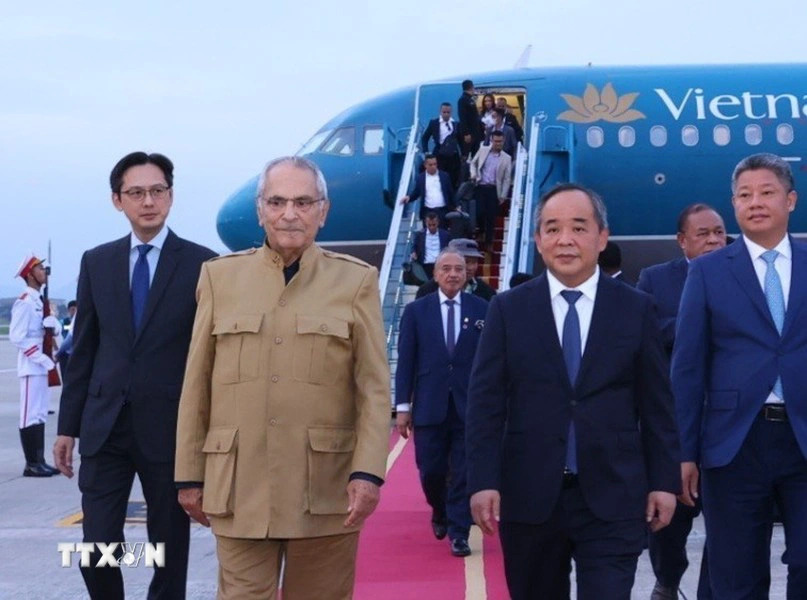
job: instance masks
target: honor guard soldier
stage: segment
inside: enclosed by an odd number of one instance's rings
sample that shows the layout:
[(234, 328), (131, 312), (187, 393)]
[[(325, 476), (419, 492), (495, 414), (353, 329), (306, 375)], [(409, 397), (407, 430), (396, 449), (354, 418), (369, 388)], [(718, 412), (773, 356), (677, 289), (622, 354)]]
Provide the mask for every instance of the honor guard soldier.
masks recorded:
[(58, 473), (57, 469), (46, 464), (44, 458), (44, 431), (48, 410), (49, 393), (48, 372), (54, 368), (54, 361), (42, 351), (46, 327), (53, 328), (56, 335), (60, 333), (61, 325), (54, 316), (43, 317), (43, 302), (39, 292), (47, 280), (47, 272), (42, 260), (29, 253), (23, 261), (16, 274), (26, 282), (26, 289), (13, 304), (8, 338), (18, 349), (17, 371), (20, 382), (20, 437), (26, 461), (23, 475), (27, 477), (48, 477)]

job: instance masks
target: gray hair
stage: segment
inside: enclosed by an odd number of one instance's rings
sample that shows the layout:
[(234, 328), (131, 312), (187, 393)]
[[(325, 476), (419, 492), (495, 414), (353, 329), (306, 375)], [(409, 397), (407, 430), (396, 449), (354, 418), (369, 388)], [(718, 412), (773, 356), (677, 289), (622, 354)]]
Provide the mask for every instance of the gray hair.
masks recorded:
[(594, 191), (584, 186), (573, 183), (560, 183), (549, 190), (542, 196), (535, 210), (533, 218), (535, 232), (540, 232), (542, 212), (545, 206), (550, 199), (561, 192), (570, 191), (578, 191), (583, 193), (588, 197), (591, 202), (594, 214), (594, 217), (600, 231), (608, 228), (607, 211), (606, 207), (601, 197)]
[(441, 259), (449, 255), (453, 255), (457, 256), (462, 259), (463, 264), (465, 264), (465, 258), (463, 254), (457, 249), (449, 246), (447, 246), (441, 250), (435, 260), (434, 264), (436, 268)]
[(792, 171), (789, 163), (777, 155), (769, 153), (759, 153), (747, 157), (743, 159), (738, 163), (733, 172), (731, 182), (732, 193), (736, 193), (737, 182), (740, 175), (747, 171), (765, 169), (770, 171), (777, 177), (788, 193), (794, 190), (795, 186)]
[(266, 181), (272, 170), (278, 166), (285, 164), (289, 164), (293, 167), (309, 171), (315, 177), (317, 192), (320, 199), (328, 199), (327, 190), (327, 185), (323, 173), (314, 162), (306, 158), (299, 156), (284, 156), (272, 160), (266, 164), (258, 181), (256, 196), (256, 203), (260, 203), (265, 187)]

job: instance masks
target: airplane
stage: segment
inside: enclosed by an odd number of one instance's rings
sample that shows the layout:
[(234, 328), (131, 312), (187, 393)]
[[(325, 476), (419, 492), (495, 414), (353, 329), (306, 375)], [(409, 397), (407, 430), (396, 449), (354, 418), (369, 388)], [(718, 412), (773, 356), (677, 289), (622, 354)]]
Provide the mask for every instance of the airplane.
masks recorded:
[[(412, 168), (406, 165), (407, 152), (417, 152), (421, 133), (430, 119), (438, 116), (441, 102), (450, 102), (455, 110), (463, 79), (474, 80), (479, 104), (484, 93), (504, 96), (526, 132), (521, 189), (524, 207), (533, 207), (538, 197), (557, 182), (574, 181), (594, 189), (606, 200), (611, 236), (623, 247), (623, 271), (635, 278), (641, 267), (681, 255), (674, 241), (676, 218), (682, 207), (694, 202), (710, 203), (722, 214), (730, 233), (737, 229), (730, 202), (730, 179), (734, 166), (746, 155), (769, 151), (791, 162), (798, 190), (807, 190), (807, 64), (770, 64), (762, 65), (662, 66), (589, 66), (569, 68), (523, 68), (462, 76), (403, 88), (353, 106), (327, 122), (297, 153), (318, 163), (327, 180), (332, 205), (327, 224), (321, 231), (317, 242), (331, 249), (351, 253), (377, 265), (381, 263), (397, 197), (402, 196), (401, 176), (411, 177)], [(264, 236), (255, 215), (256, 176), (223, 202), (217, 220), (218, 234), (231, 251), (261, 244)], [(525, 233), (519, 270), (534, 271), (541, 267), (529, 240), (530, 212), (521, 216)], [(790, 231), (807, 234), (807, 211), (797, 209), (791, 216)]]

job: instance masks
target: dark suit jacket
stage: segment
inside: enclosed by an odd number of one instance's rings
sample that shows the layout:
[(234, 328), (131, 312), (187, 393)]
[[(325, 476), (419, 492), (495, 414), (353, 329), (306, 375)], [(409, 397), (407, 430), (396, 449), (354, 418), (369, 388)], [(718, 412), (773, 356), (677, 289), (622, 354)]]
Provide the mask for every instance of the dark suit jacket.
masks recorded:
[(57, 433), (80, 438), (80, 452), (83, 457), (95, 455), (107, 440), (124, 403), (130, 403), (135, 440), (147, 459), (154, 462), (173, 462), (174, 456), (178, 405), (196, 306), (195, 291), (202, 262), (216, 255), (211, 250), (180, 238), (169, 231), (160, 255), (151, 286), (140, 332), (136, 336), (132, 325), (129, 273), (130, 236), (97, 247), (84, 253), (79, 276), (77, 299), (81, 307), (74, 331), (74, 347), (61, 398)]
[[(426, 253), (425, 245), (426, 235), (426, 230), (422, 230), (416, 233), (413, 245), (413, 249), (416, 255), (415, 260), (423, 265)], [(445, 230), (438, 227), (438, 231), (440, 250), (441, 250), (447, 246), (450, 240), (450, 234)]]
[(492, 298), (471, 377), (466, 426), (469, 495), (488, 488), (501, 491), (501, 519), (506, 521), (537, 524), (548, 520), (560, 494), (570, 420), (574, 414), (580, 488), (590, 510), (599, 518), (608, 521), (643, 518), (648, 491), (680, 492), (680, 456), (666, 356), (659, 341), (659, 331), (650, 296), (606, 277), (600, 276), (591, 324), (575, 387), (569, 381), (551, 306), (547, 275), (543, 275)]
[(460, 124), (460, 135), (470, 134), (473, 140), (478, 144), (483, 138), (483, 127), (476, 104), (472, 96), (463, 93), (458, 100), (457, 104), (458, 112), (458, 117)]
[[(471, 294), (487, 301), (497, 294), (491, 287), (482, 280), (476, 277), (476, 286)], [(439, 285), (433, 279), (421, 285), (416, 293), (416, 299), (419, 299), (438, 290)]]
[(513, 129), (516, 136), (517, 141), (523, 143), (524, 139), (523, 133), (523, 129), (514, 115), (510, 113), (505, 113), (504, 124), (509, 126)]
[(700, 257), (690, 263), (680, 304), (672, 362), (672, 380), (681, 435), (683, 460), (699, 462), (706, 468), (721, 467), (731, 462), (745, 439), (754, 420), (772, 389), (777, 378), (781, 376), (789, 423), (803, 453), (807, 457), (807, 316), (807, 247), (791, 238), (792, 256), (791, 282), (783, 330), (780, 336), (775, 326), (745, 243), (742, 237), (727, 247)]
[(468, 386), (472, 364), (487, 310), (487, 302), (464, 292), (461, 296), (460, 330), (453, 356), (449, 357), (444, 338), (441, 310), (438, 293), (431, 294), (407, 305), (402, 316), (398, 344), (398, 362), (396, 372), (396, 405), (412, 401), (412, 421), (414, 426), (435, 425), (442, 423), (446, 418), (449, 402), (449, 394), (452, 394), (460, 419), (464, 421)]
[[(430, 121), (421, 138), (421, 147), (425, 153), (429, 153), (429, 140), (433, 138), (434, 146), (431, 152), (436, 155), (440, 153), (441, 144), (440, 141), (440, 118), (435, 118)], [(453, 128), (451, 135), (455, 138), (456, 153), (459, 155), (459, 123), (453, 119), (450, 120)]]
[[(446, 207), (450, 208), (454, 208), (454, 192), (450, 177), (446, 172), (437, 170)], [(415, 185), (413, 191), (409, 194), (410, 202), (413, 202), (421, 198), (425, 198), (425, 171), (419, 174), (416, 178)], [(421, 210), (421, 214), (425, 214), (427, 210), (424, 205)]]
[(648, 267), (642, 270), (636, 287), (654, 297), (665, 348), (671, 355), (675, 336), (675, 326), (678, 313), (678, 309), (687, 274), (688, 264), (686, 258), (682, 257), (668, 262)]

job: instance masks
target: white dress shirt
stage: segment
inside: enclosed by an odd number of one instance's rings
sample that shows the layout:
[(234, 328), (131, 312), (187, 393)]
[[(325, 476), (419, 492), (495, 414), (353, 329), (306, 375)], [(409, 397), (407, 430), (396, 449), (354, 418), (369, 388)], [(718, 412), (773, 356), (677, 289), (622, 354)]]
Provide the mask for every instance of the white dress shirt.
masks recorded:
[(564, 321), (569, 309), (569, 304), (560, 293), (565, 290), (575, 290), (583, 293), (575, 304), (579, 319), (581, 339), (581, 354), (585, 352), (586, 343), (591, 321), (600, 273), (598, 265), (593, 275), (578, 286), (573, 288), (565, 287), (550, 271), (546, 271), (548, 282), (552, 309), (559, 340), (562, 346)]
[(441, 118), (439, 121), (440, 129), (439, 135), (440, 139), (440, 144), (444, 143), (446, 138), (453, 133), (454, 129), (454, 124), (450, 121), (446, 121)]
[[(792, 251), (789, 239), (787, 235), (773, 248), (779, 253), (774, 262), (774, 266), (779, 276), (781, 283), (785, 307), (787, 309), (791, 281), (792, 261)], [(744, 236), (744, 241), (750, 255), (754, 269), (764, 295), (764, 283), (767, 264), (760, 256), (768, 250)], [(771, 391), (765, 402), (769, 404), (780, 404), (785, 401)]]
[(446, 203), (443, 194), (438, 171), (433, 174), (425, 173), (425, 193), (424, 200), (426, 208), (442, 208)]
[[(148, 242), (153, 248), (147, 253), (146, 257), (149, 267), (149, 286), (153, 281), (160, 254), (168, 234), (168, 228), (165, 225), (161, 230), (153, 239)], [(139, 255), (139, 251), (136, 247), (146, 243), (140, 240), (134, 232), (131, 233), (129, 264), (129, 281), (131, 285), (134, 268)]]
[(425, 243), (424, 241), (425, 255), (422, 262), (425, 264), (434, 264), (440, 252), (440, 241), (439, 230), (432, 234), (432, 233), (427, 230), (425, 232)]
[[(438, 296), (440, 304), (442, 325), (443, 343), (446, 343), (448, 332), (447, 333), (448, 313), (448, 306), (445, 301), (450, 299), (444, 294), (442, 290), (438, 289)], [(461, 293), (459, 293), (452, 299), (455, 301), (454, 310), (454, 323), (455, 345), (460, 333), (461, 321)], [(410, 403), (396, 404), (396, 412), (410, 412)]]

